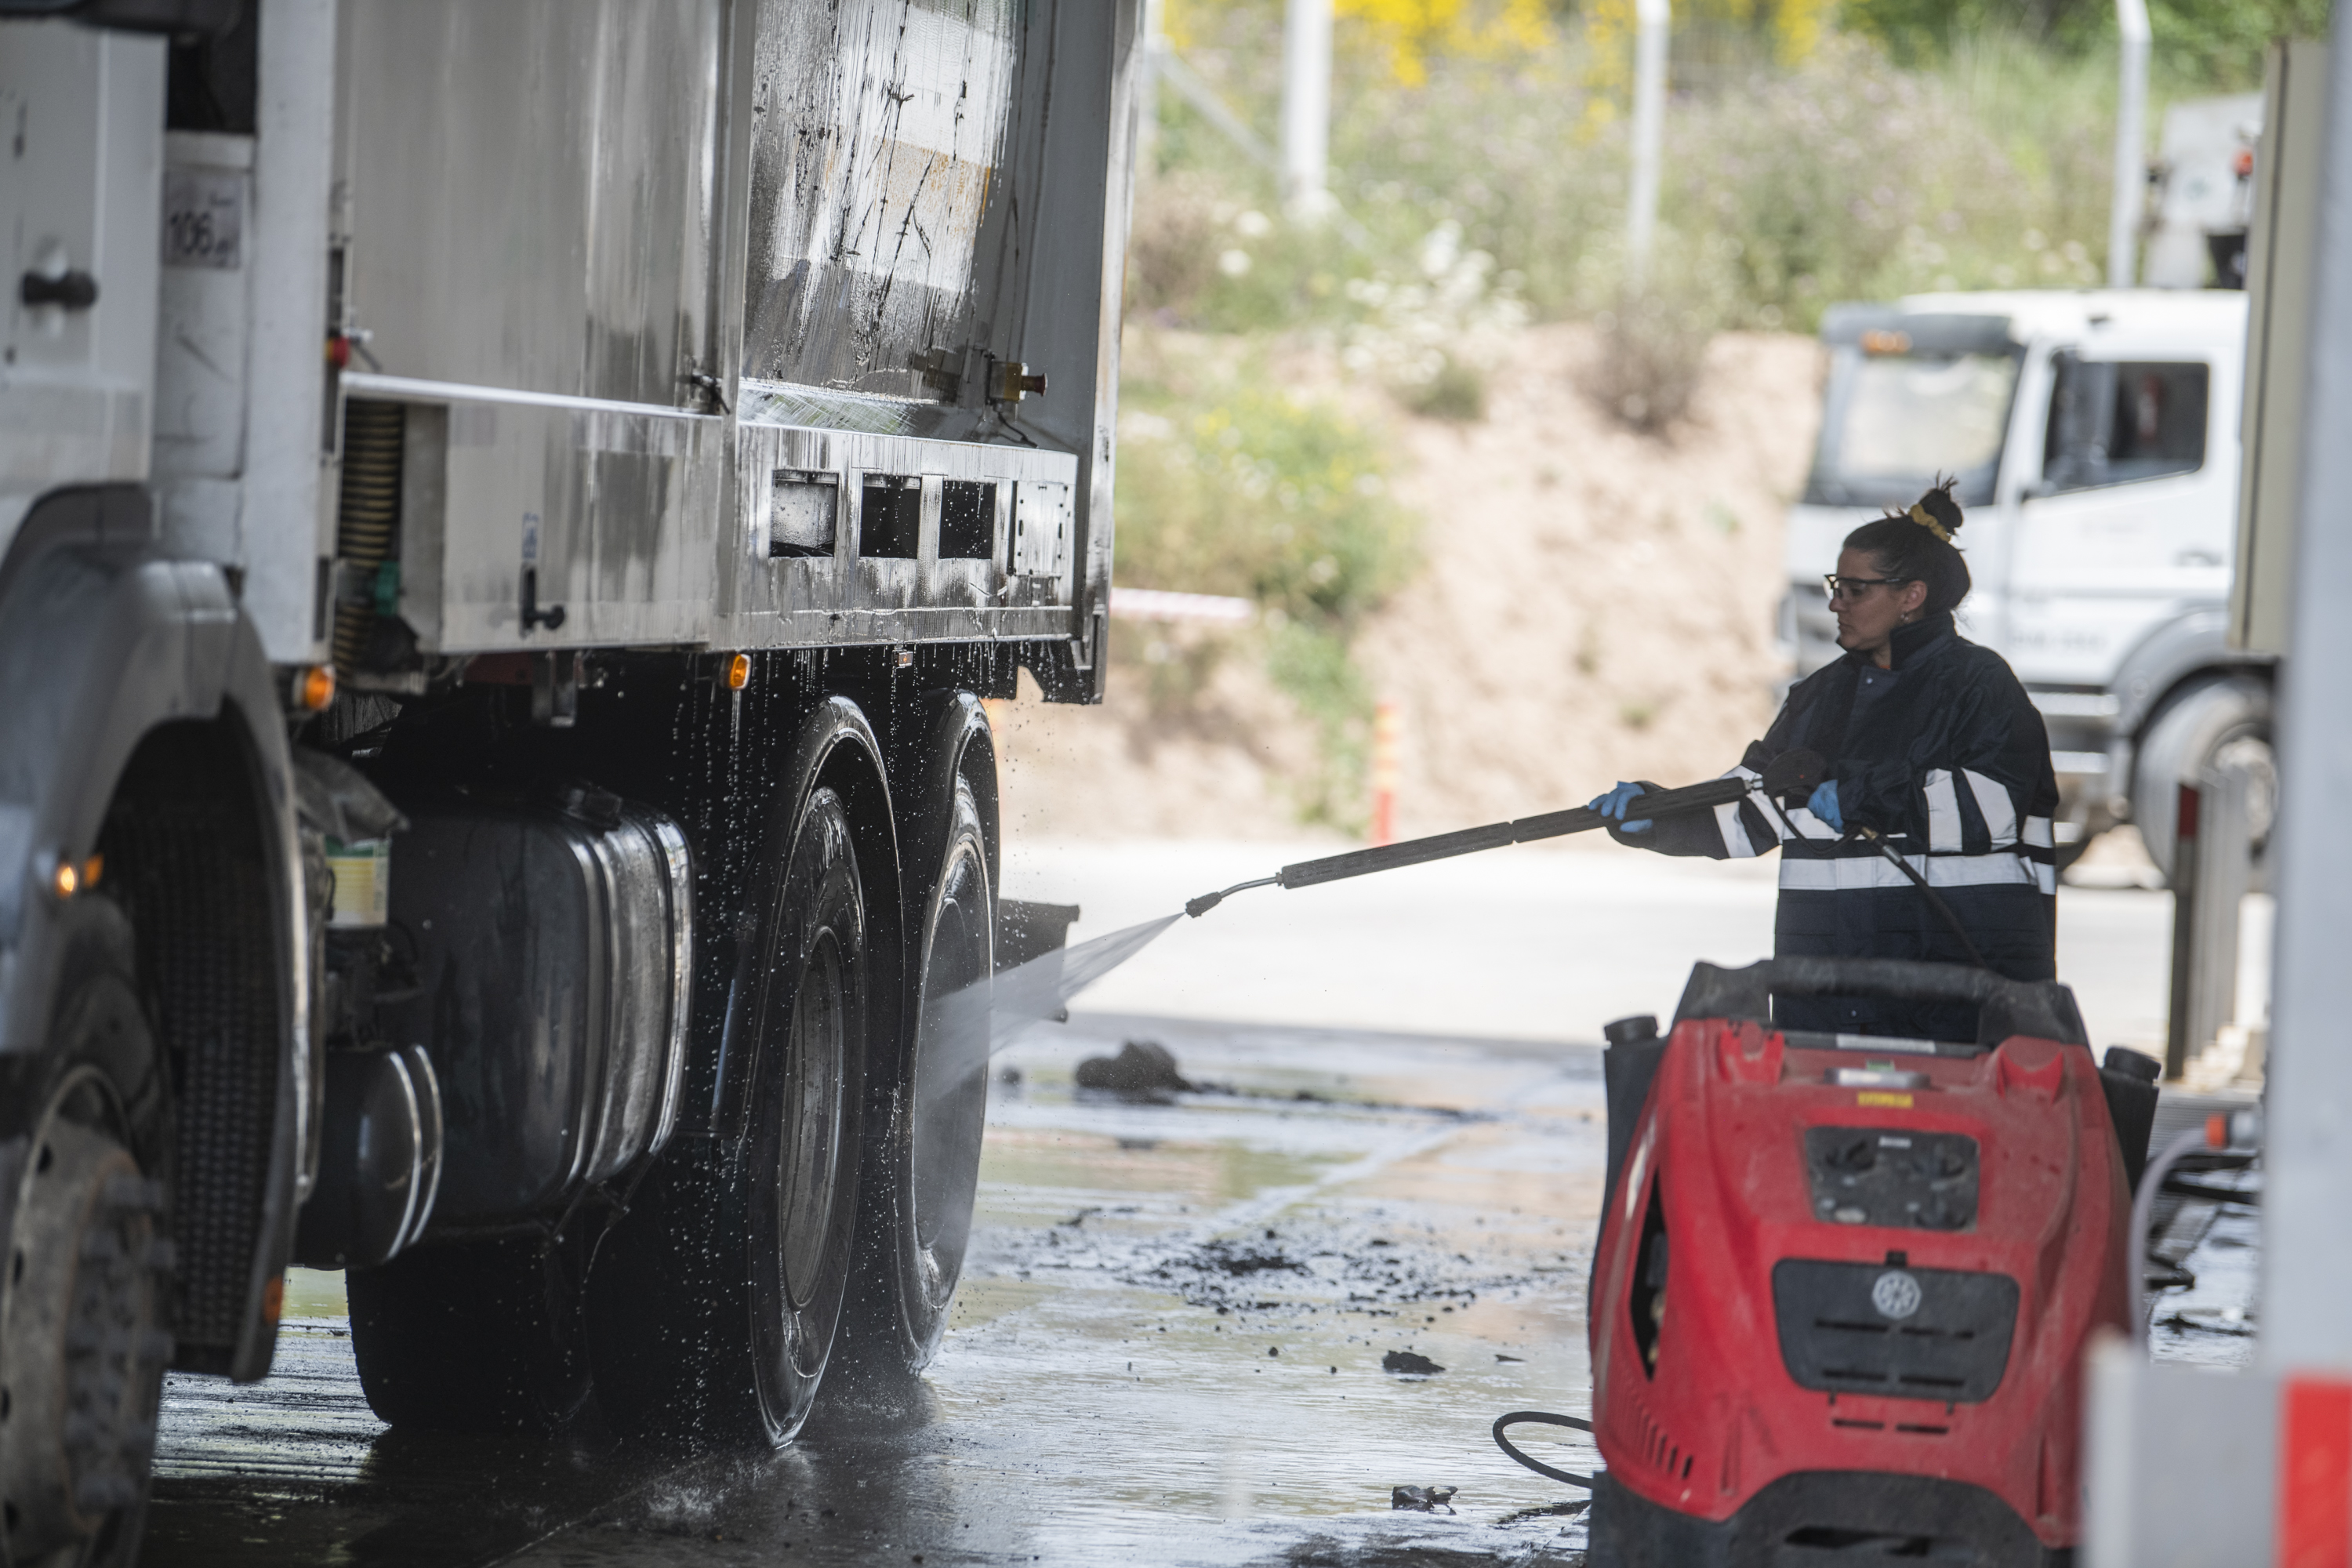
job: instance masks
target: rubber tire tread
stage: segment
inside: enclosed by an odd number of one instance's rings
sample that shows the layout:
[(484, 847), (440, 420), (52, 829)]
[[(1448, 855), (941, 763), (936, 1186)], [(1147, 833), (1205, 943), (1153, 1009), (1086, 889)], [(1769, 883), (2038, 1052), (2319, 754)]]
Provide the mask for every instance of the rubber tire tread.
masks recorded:
[(465, 1433), (553, 1432), (583, 1408), (592, 1389), (579, 1320), (578, 1266), (563, 1244), (525, 1236), (412, 1247), (382, 1267), (350, 1271), (346, 1279), (352, 1345), (363, 1392), (377, 1415), (396, 1428)]
[[(967, 833), (975, 840), (983, 876), (990, 879), (988, 920), (992, 938), (996, 890), (987, 851), (996, 834), (980, 791), (972, 789), (960, 766), (945, 799), (926, 799), (916, 804), (920, 816), (903, 834), (910, 866), (921, 866), (921, 880), (910, 888), (904, 927), (909, 933), (908, 1004), (903, 1015), (907, 1035), (887, 1087), (870, 1101), (869, 1115), (887, 1116), (885, 1135), (868, 1140), (866, 1166), (861, 1181), (860, 1254), (857, 1292), (845, 1333), (845, 1351), (861, 1371), (885, 1375), (919, 1373), (930, 1363), (945, 1331), (954, 1285), (950, 1280), (947, 1301), (935, 1304), (920, 1299), (915, 1283), (912, 1123), (912, 1083), (932, 905), (950, 857)], [(975, 1190), (964, 1199), (961, 1224), (968, 1229)], [(979, 1149), (971, 1153), (971, 1186), (976, 1189)]]
[[(677, 1139), (665, 1151), (631, 1199), (627, 1212), (602, 1237), (589, 1273), (586, 1340), (600, 1405), (606, 1418), (624, 1435), (664, 1446), (772, 1448), (791, 1440), (814, 1401), (815, 1379), (795, 1415), (780, 1427), (766, 1420), (755, 1383), (752, 1154), (782, 1110), (772, 1075), (788, 1046), (792, 1011), (788, 994), (780, 1005), (750, 1003), (760, 1037), (744, 1045), (757, 1052), (751, 1131), (743, 1140)], [(748, 946), (740, 985), (764, 992), (787, 962), (775, 949), (787, 930), (822, 912), (816, 902), (841, 869), (857, 875), (846, 812), (833, 791), (820, 788), (803, 805), (790, 833), (772, 836), (762, 852), (769, 876), (755, 879), (759, 931)], [(851, 1159), (848, 1211), (825, 1267), (845, 1284), (854, 1260), (856, 1160)], [(857, 1138), (865, 1039), (847, 1041), (846, 1134)], [(833, 845), (822, 857), (803, 852), (811, 833)], [(824, 1328), (828, 1348), (838, 1321)]]
[[(132, 1152), (143, 1172), (171, 1184), (173, 1145), (170, 1095), (151, 1020), (139, 985), (134, 930), (123, 910), (103, 894), (84, 892), (60, 911), (59, 960), (47, 1033), (53, 1048), (45, 1085), (58, 1085), (73, 1068), (96, 1067), (112, 1086), (131, 1132)], [(115, 1512), (115, 1521), (74, 1568), (131, 1568), (139, 1559), (152, 1490), (152, 1476), (143, 1477), (141, 1500)], [(88, 1030), (79, 1015), (100, 1006), (116, 1016), (98, 1026), (103, 1039), (86, 1039), (58, 1050), (59, 1037)], [(20, 1113), (37, 1121), (51, 1096), (47, 1087), (26, 1097)], [(159, 1405), (164, 1367), (154, 1367), (155, 1405)], [(5, 1167), (12, 1183), (19, 1168), (12, 1160)], [(34, 1131), (30, 1123), (9, 1131), (24, 1136)], [(168, 1195), (164, 1214), (173, 1212)]]

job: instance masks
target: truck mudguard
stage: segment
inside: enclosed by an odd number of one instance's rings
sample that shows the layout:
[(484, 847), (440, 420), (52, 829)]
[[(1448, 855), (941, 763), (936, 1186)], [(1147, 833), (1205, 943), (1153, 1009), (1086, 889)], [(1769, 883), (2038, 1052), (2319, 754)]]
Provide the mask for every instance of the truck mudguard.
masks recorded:
[[(37, 1070), (58, 966), (59, 917), (68, 896), (120, 896), (138, 937), (141, 980), (156, 1015), (158, 1048), (175, 1057), (179, 1119), (171, 1172), (178, 1255), (177, 1365), (250, 1380), (267, 1373), (293, 1217), (310, 1089), (300, 875), (287, 750), (273, 673), (219, 566), (160, 557), (147, 496), (132, 486), (58, 491), (33, 508), (0, 570), (0, 1069)], [(21, 1135), (39, 1105), (0, 1107), (0, 1138)], [(58, 868), (74, 867), (83, 889), (61, 894)]]
[(2114, 723), (2118, 736), (2136, 735), (2152, 715), (2158, 705), (2182, 679), (2201, 670), (2270, 665), (2272, 661), (2263, 656), (2230, 648), (2227, 642), (2228, 618), (2224, 606), (2214, 605), (2194, 609), (2157, 627), (2124, 658), (2112, 687), (2120, 705)]

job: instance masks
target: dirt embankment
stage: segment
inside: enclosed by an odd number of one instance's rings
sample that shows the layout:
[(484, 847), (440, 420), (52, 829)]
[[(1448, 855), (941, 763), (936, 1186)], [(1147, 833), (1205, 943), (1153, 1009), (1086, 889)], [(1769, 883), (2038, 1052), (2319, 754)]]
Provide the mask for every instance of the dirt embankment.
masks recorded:
[[(1715, 341), (1691, 414), (1660, 438), (1628, 432), (1583, 393), (1597, 342), (1590, 328), (1562, 323), (1528, 330), (1489, 371), (1488, 416), (1466, 426), (1412, 416), (1362, 389), (1343, 394), (1393, 432), (1396, 492), (1424, 519), (1423, 573), (1366, 626), (1357, 653), (1378, 694), (1397, 703), (1402, 728), (1397, 829), (1406, 837), (1576, 804), (1619, 777), (1684, 783), (1721, 772), (1770, 721), (1772, 684), (1785, 674), (1773, 627), (1783, 588), (1781, 514), (1801, 483), (1818, 418), (1819, 349), (1791, 334), (1728, 334)], [(1106, 706), (1086, 710), (1024, 701), (1001, 710), (1008, 829), (1084, 837), (1296, 837), (1300, 832), (1286, 785), (1312, 759), (1312, 734), (1252, 658), (1236, 649), (1181, 704), (1154, 700), (1149, 666), (1114, 665)], [(1301, 363), (1301, 382), (1328, 383), (1328, 366)]]

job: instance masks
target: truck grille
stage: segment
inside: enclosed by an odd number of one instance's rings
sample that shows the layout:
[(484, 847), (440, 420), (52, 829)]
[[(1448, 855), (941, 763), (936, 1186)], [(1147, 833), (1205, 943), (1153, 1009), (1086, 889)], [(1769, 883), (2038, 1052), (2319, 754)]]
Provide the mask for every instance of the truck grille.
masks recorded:
[(1990, 1397), (2002, 1380), (2021, 1297), (2016, 1281), (2002, 1274), (1783, 1258), (1773, 1268), (1774, 1302), (1782, 1357), (1790, 1374), (1800, 1385), (1815, 1391), (1888, 1395), (1976, 1404)]

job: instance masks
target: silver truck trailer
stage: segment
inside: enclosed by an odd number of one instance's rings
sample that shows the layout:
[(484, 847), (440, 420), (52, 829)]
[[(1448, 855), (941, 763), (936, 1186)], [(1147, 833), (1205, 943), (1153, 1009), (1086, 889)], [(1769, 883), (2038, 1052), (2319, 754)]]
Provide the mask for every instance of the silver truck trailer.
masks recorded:
[(491, 1430), (561, 1423), (590, 1395), (624, 1430), (781, 1444), (801, 1426), (839, 1334), (913, 1368), (938, 1345), (973, 1199), (985, 1079), (913, 1094), (938, 1001), (1042, 937), (999, 909), (996, 774), (983, 699), (1011, 697), (1024, 668), (1049, 700), (1099, 700), (1111, 553), (1112, 435), (1139, 3), (1118, 0), (0, 0), (0, 1562), (121, 1562), (136, 1552), (163, 1372), (264, 1375), (289, 1260), (344, 1269), (367, 1397), (394, 1425)]

